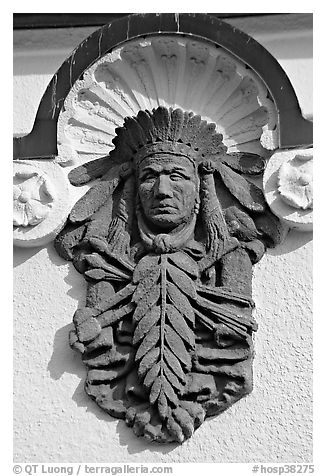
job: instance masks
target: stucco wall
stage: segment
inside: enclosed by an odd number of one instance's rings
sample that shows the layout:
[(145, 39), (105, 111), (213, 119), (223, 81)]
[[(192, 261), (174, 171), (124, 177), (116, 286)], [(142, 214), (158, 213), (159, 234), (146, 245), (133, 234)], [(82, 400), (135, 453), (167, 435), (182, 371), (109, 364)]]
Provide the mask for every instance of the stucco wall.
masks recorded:
[[(253, 296), (256, 303), (255, 316), (260, 327), (255, 337), (254, 391), (219, 417), (209, 419), (197, 430), (192, 438), (181, 446), (169, 445), (161, 447), (136, 438), (125, 424), (106, 415), (84, 394), (83, 385), (85, 370), (79, 355), (70, 350), (67, 339), (73, 314), (78, 305), (82, 305), (85, 294), (84, 280), (73, 267), (58, 256), (51, 244), (44, 248), (14, 249), (14, 272), (14, 371), (14, 459), (21, 462), (247, 462), (312, 462), (312, 322), (311, 307), (312, 285), (312, 234), (291, 231), (279, 248), (268, 252), (254, 269), (253, 284)], [(19, 135), (30, 132), (39, 101), (52, 75), (75, 46), (94, 29), (88, 28), (71, 30), (16, 32), (14, 39), (14, 133)], [(234, 24), (253, 36), (274, 54), (288, 74), (295, 88), (305, 116), (312, 116), (312, 40), (311, 19), (309, 15), (284, 16), (277, 19), (233, 20)]]

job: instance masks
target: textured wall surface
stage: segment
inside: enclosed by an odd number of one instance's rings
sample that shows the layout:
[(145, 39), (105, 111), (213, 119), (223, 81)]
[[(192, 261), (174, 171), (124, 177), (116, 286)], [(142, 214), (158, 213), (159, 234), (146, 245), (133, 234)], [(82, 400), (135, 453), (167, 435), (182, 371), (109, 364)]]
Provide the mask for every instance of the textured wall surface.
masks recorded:
[[(254, 391), (219, 417), (208, 419), (195, 433), (193, 437), (181, 446), (148, 444), (136, 438), (125, 424), (106, 415), (84, 394), (83, 383), (86, 372), (79, 355), (70, 350), (68, 343), (68, 332), (72, 327), (72, 316), (78, 305), (82, 305), (85, 294), (85, 282), (71, 265), (58, 257), (51, 244), (45, 248), (15, 249), (14, 358), (14, 460), (22, 462), (226, 462), (312, 462), (312, 317), (311, 308), (312, 286), (312, 234), (291, 231), (281, 246), (267, 253), (254, 269), (253, 282), (253, 296), (256, 303), (255, 317), (260, 325), (255, 337)], [(83, 29), (55, 32), (18, 32), (15, 37), (14, 78), (14, 133), (26, 134), (31, 129), (39, 101), (52, 75), (69, 53), (92, 29)], [(301, 15), (277, 21), (232, 20), (235, 24), (260, 41), (277, 57), (289, 76), (297, 92), (305, 116), (312, 116), (311, 81), (312, 35), (309, 17)]]

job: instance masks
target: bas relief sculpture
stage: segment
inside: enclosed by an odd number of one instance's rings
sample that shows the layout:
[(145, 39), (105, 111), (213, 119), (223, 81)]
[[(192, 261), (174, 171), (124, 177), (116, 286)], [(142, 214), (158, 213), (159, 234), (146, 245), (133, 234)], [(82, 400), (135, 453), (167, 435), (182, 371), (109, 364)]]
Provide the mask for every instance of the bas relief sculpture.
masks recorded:
[(274, 246), (280, 241), (281, 229), (278, 219), (268, 211), (261, 191), (249, 178), (263, 173), (265, 162), (258, 154), (240, 152), (228, 153), (221, 134), (215, 132), (215, 125), (202, 120), (200, 116), (180, 109), (159, 107), (151, 111), (141, 110), (136, 116), (126, 118), (123, 126), (116, 129), (115, 146), (110, 155), (85, 164), (70, 172), (70, 182), (77, 186), (98, 179), (72, 209), (66, 226), (56, 239), (55, 246), (60, 256), (71, 261), (89, 283), (85, 306), (77, 310), (73, 318), (75, 329), (70, 335), (70, 346), (80, 352), (88, 370), (85, 391), (101, 408), (112, 416), (124, 420), (135, 434), (160, 443), (181, 442), (189, 438), (207, 417), (218, 415), (252, 390), (253, 333), (258, 328), (252, 314), (254, 304), (251, 295), (252, 266), (261, 258), (268, 246)]

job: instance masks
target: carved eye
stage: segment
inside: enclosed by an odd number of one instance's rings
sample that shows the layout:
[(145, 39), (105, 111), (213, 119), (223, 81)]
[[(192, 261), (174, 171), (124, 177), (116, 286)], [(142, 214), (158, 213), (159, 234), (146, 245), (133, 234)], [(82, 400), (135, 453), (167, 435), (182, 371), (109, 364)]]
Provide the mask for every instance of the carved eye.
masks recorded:
[(170, 180), (173, 181), (179, 181), (183, 179), (184, 177), (180, 174), (174, 173), (170, 175)]
[(148, 172), (144, 174), (140, 177), (140, 182), (142, 183), (147, 182), (151, 182), (155, 181), (156, 177), (154, 173), (150, 172)]

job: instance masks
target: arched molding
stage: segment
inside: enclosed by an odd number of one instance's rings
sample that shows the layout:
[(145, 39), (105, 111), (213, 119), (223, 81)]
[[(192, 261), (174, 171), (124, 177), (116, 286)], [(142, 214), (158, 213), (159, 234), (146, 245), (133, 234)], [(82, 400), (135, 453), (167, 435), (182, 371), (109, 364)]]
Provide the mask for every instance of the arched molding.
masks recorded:
[(302, 117), (298, 101), (294, 90), (286, 74), (277, 61), (265, 48), (245, 33), (214, 17), (204, 14), (154, 14), (136, 14), (111, 22), (95, 32), (79, 45), (62, 65), (52, 79), (41, 101), (31, 133), (26, 136), (14, 140), (14, 158), (57, 157), (57, 121), (66, 97), (75, 83), (91, 65), (120, 44), (133, 39), (160, 34), (171, 34), (196, 38), (213, 43), (222, 47), (242, 61), (258, 75), (265, 84), (276, 107), (278, 117), (279, 133), (279, 148), (289, 148), (312, 145), (312, 123)]

